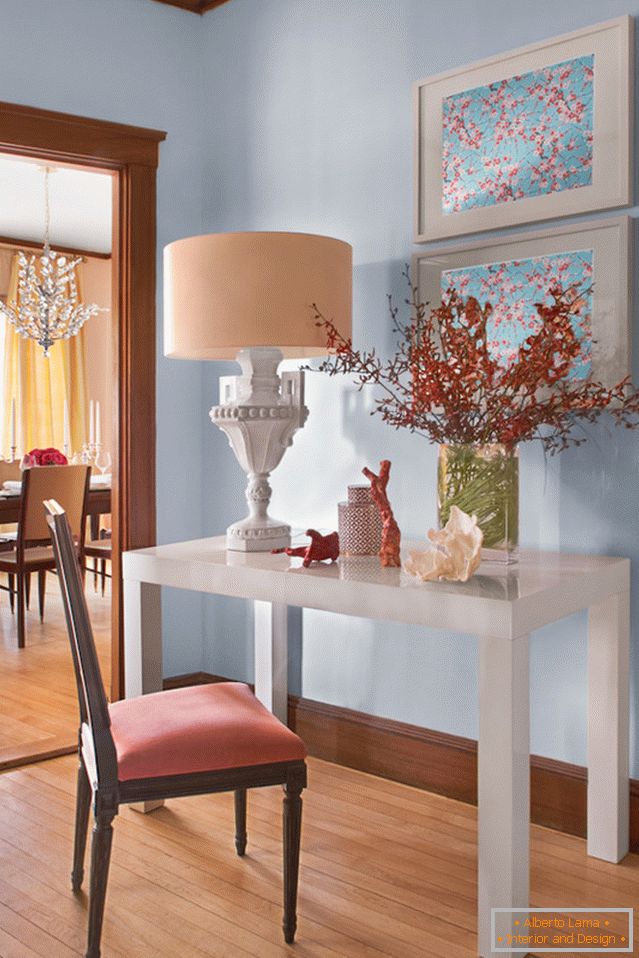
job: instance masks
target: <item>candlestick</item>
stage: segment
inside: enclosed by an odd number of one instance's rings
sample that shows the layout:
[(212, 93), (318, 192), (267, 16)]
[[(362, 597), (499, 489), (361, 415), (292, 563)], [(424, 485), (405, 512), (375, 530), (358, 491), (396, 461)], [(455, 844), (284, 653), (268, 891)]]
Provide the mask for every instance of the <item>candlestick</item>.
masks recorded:
[(16, 445), (16, 407), (15, 398), (12, 398), (11, 409), (11, 437), (10, 442), (11, 448), (14, 454), (12, 457), (12, 461), (15, 455)]
[(69, 431), (69, 405), (65, 398), (64, 403), (64, 415), (63, 438), (63, 451), (67, 458), (71, 450), (71, 439)]
[(89, 410), (89, 446), (92, 447), (95, 445), (95, 418), (94, 401), (90, 399)]
[(95, 442), (97, 447), (100, 447), (101, 443), (101, 416), (100, 401), (98, 400), (95, 407)]

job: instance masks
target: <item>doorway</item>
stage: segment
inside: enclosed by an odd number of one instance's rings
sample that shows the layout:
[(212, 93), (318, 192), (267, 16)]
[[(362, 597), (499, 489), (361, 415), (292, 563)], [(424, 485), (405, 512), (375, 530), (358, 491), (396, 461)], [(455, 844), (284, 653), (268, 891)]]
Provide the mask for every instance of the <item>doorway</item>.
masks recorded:
[[(121, 553), (126, 550), (155, 544), (155, 367), (156, 223), (156, 175), (160, 142), (166, 137), (164, 132), (0, 102), (0, 153), (37, 159), (44, 164), (61, 164), (110, 173), (113, 178), (113, 237), (111, 307), (114, 398), (112, 424), (112, 518), (111, 699), (121, 698), (124, 687), (123, 625), (121, 575)], [(47, 755), (73, 750), (76, 741), (49, 743)], [(41, 751), (25, 756), (23, 761), (34, 761), (44, 757)]]

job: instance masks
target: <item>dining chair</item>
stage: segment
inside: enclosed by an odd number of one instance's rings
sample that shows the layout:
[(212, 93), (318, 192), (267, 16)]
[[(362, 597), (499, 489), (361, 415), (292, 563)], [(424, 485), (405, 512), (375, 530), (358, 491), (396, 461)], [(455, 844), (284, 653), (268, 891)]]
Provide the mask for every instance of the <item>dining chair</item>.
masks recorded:
[(99, 958), (101, 933), (113, 833), (112, 824), (120, 805), (234, 790), (235, 814), (235, 847), (238, 855), (244, 856), (247, 842), (246, 821), (247, 789), (281, 784), (283, 788), (284, 908), (283, 929), (286, 943), (292, 943), (295, 935), (302, 806), (301, 793), (306, 785), (306, 750), (303, 742), (257, 700), (248, 686), (242, 683), (224, 682), (153, 693), (109, 704), (101, 677), (78, 560), (67, 517), (58, 502), (44, 503), (57, 565), (79, 696), (80, 726), (74, 851), (71, 881), (75, 893), (81, 889), (90, 806), (93, 802), (95, 822), (92, 835), (87, 958)]
[[(21, 481), (21, 475), (20, 462), (17, 460), (11, 462), (4, 459), (0, 461), (0, 487), (1, 489), (5, 481)], [(17, 524), (13, 523), (0, 525), (0, 553), (12, 550), (14, 548), (17, 537)], [(15, 577), (9, 574), (7, 578), (10, 598), (11, 611), (14, 612), (14, 599)], [(29, 590), (30, 582), (30, 576), (27, 581), (27, 591)]]
[(47, 571), (53, 571), (56, 565), (42, 503), (45, 499), (54, 498), (61, 503), (67, 511), (78, 554), (82, 554), (86, 523), (87, 496), (89, 485), (89, 467), (85, 465), (34, 467), (23, 471), (19, 521), (17, 539), (11, 551), (0, 552), (0, 572), (6, 572), (9, 578), (9, 587), (0, 586), (2, 590), (9, 591), (11, 600), (17, 600), (17, 616), (18, 648), (25, 648), (26, 618), (25, 606), (27, 579), (32, 573), (38, 573), (40, 619), (43, 621)]
[(6, 481), (19, 480), (21, 477), (21, 472), (20, 463), (18, 460), (10, 461), (1, 459), (0, 462), (0, 486)]
[[(12, 462), (5, 460), (0, 460), (0, 488), (2, 488), (5, 481), (21, 481), (21, 473), (20, 464), (17, 460)], [(14, 524), (7, 524), (0, 527), (0, 551), (12, 548), (17, 536), (17, 526)]]
[[(12, 461), (0, 460), (0, 488), (6, 481), (21, 482), (22, 477), (21, 460), (17, 459)], [(14, 523), (5, 525), (0, 527), (0, 552), (9, 551), (14, 548), (16, 543), (18, 526)], [(15, 611), (15, 576), (8, 574), (8, 580), (11, 612)], [(31, 575), (27, 574), (25, 578), (25, 590), (26, 608), (30, 609), (30, 597)]]
[(110, 574), (106, 572), (106, 563), (112, 559), (112, 546), (111, 531), (106, 529), (100, 529), (98, 538), (93, 538), (85, 542), (84, 553), (85, 559), (93, 559), (93, 567), (86, 566), (85, 571), (93, 574), (94, 584), (94, 590), (97, 591), (97, 578), (99, 577), (101, 581), (101, 595), (104, 597), (107, 578), (111, 578)]

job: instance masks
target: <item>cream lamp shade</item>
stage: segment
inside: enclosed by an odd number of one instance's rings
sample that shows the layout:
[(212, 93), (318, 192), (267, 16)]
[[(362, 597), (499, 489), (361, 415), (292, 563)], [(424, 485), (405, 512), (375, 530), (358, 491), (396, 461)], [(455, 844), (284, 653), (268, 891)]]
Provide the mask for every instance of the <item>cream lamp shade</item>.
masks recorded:
[(313, 303), (346, 339), (351, 336), (352, 276), (352, 248), (345, 242), (325, 236), (285, 232), (245, 232), (197, 236), (176, 241), (165, 248), (164, 275), (165, 354), (170, 357), (203, 360), (238, 360), (241, 374), (219, 377), (219, 402), (208, 412), (212, 422), (225, 433), (246, 478), (247, 516), (227, 527), (227, 548), (234, 551), (275, 551), (287, 548), (291, 542), (291, 525), (268, 515), (271, 492), (269, 477), (309, 415), (304, 399), (304, 372), (300, 370), (277, 372), (282, 358), (300, 359), (328, 354), (325, 331), (316, 325)]
[(207, 360), (235, 359), (239, 350), (252, 347), (277, 347), (285, 358), (304, 358), (327, 354), (325, 331), (315, 325), (311, 306), (314, 302), (326, 318), (332, 320), (342, 335), (350, 339), (352, 298), (352, 247), (344, 241), (320, 235), (285, 232), (237, 232), (190, 237), (170, 243), (164, 250), (164, 350), (167, 357)]

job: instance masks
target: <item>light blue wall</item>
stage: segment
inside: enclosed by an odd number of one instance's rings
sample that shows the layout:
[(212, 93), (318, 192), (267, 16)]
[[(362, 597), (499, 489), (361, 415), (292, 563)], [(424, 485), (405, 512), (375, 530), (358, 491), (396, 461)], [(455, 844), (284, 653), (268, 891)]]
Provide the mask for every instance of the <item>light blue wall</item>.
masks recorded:
[[(201, 193), (203, 149), (200, 102), (193, 99), (201, 87), (200, 76), (203, 48), (200, 19), (177, 9), (141, 0), (9, 0), (0, 3), (0, 97), (7, 101), (166, 130), (169, 137), (162, 146), (158, 183), (158, 252), (169, 240), (201, 231)], [(199, 423), (201, 415), (201, 366), (158, 359), (158, 532), (161, 541), (198, 536), (200, 529), (201, 434), (198, 427), (185, 428), (185, 423)], [(166, 599), (167, 673), (174, 674), (201, 668), (202, 653), (202, 605), (198, 595), (176, 595)], [(161, 358), (161, 324), (158, 326), (158, 354)]]
[[(337, 0), (234, 0), (206, 16), (204, 226), (207, 231), (285, 229), (325, 233), (349, 240), (355, 249), (354, 334), (357, 344), (387, 349), (390, 335), (385, 296), (388, 291), (402, 298), (400, 265), (410, 258), (412, 174), (411, 82), (424, 76), (624, 13), (639, 14), (638, 0)], [(308, 612), (306, 616), (301, 690), (309, 697), (472, 737), (477, 736), (476, 645), (472, 639)], [(391, 495), (404, 533), (421, 534), (434, 520), (435, 450), (419, 439), (393, 432), (368, 415), (371, 398), (355, 393), (349, 385), (315, 375), (308, 375), (309, 420), (274, 476), (273, 513), (300, 525), (336, 526), (336, 503), (363, 467), (387, 456), (393, 461)], [(548, 462), (533, 446), (522, 451), (522, 539), (528, 546), (639, 556), (639, 514), (636, 489), (639, 436), (625, 433), (609, 436), (598, 430), (592, 443)], [(538, 753), (582, 764), (586, 762), (584, 617), (577, 616), (534, 635), (532, 643), (532, 748)], [(212, 603), (206, 609), (205, 669), (243, 678), (251, 678), (250, 613), (239, 603)], [(243, 511), (242, 476), (222, 435), (204, 430), (204, 509), (206, 533), (218, 532)], [(215, 401), (217, 368), (204, 371), (205, 402)], [(637, 642), (634, 638), (633, 703), (637, 693)], [(633, 739), (633, 775), (639, 774), (639, 756)]]
[[(158, 249), (175, 238), (200, 232), (245, 229), (297, 229), (336, 235), (353, 243), (355, 259), (355, 341), (387, 350), (391, 341), (385, 303), (386, 292), (402, 297), (401, 264), (411, 256), (411, 82), (430, 74), (622, 13), (639, 14), (639, 0), (368, 0), (234, 0), (201, 18), (145, 0), (2, 0), (0, 91), (3, 100), (165, 129), (158, 183)], [(301, 689), (306, 696), (473, 737), (477, 732), (476, 647), (471, 639), (306, 612)], [(341, 382), (308, 376), (309, 421), (275, 475), (273, 512), (299, 525), (336, 525), (335, 505), (363, 466), (386, 456), (393, 460), (392, 494), (403, 532), (420, 535), (434, 520), (435, 451), (422, 441), (388, 430), (369, 416), (370, 399)], [(545, 464), (539, 449), (522, 452), (522, 538), (527, 545), (639, 556), (639, 522), (635, 490), (639, 436), (596, 432), (594, 442)], [(234, 370), (161, 359), (161, 322), (158, 334), (158, 531), (161, 542), (218, 532), (243, 511), (242, 476), (223, 437), (209, 423), (205, 412), (217, 395), (217, 374)], [(533, 636), (533, 750), (563, 760), (585, 763), (585, 650), (583, 620), (579, 615)], [(203, 605), (197, 595), (173, 593), (165, 599), (166, 675), (201, 669), (251, 679), (251, 614), (240, 601)], [(637, 693), (638, 640), (633, 641), (633, 703)], [(633, 775), (639, 775), (639, 756), (633, 739)]]

